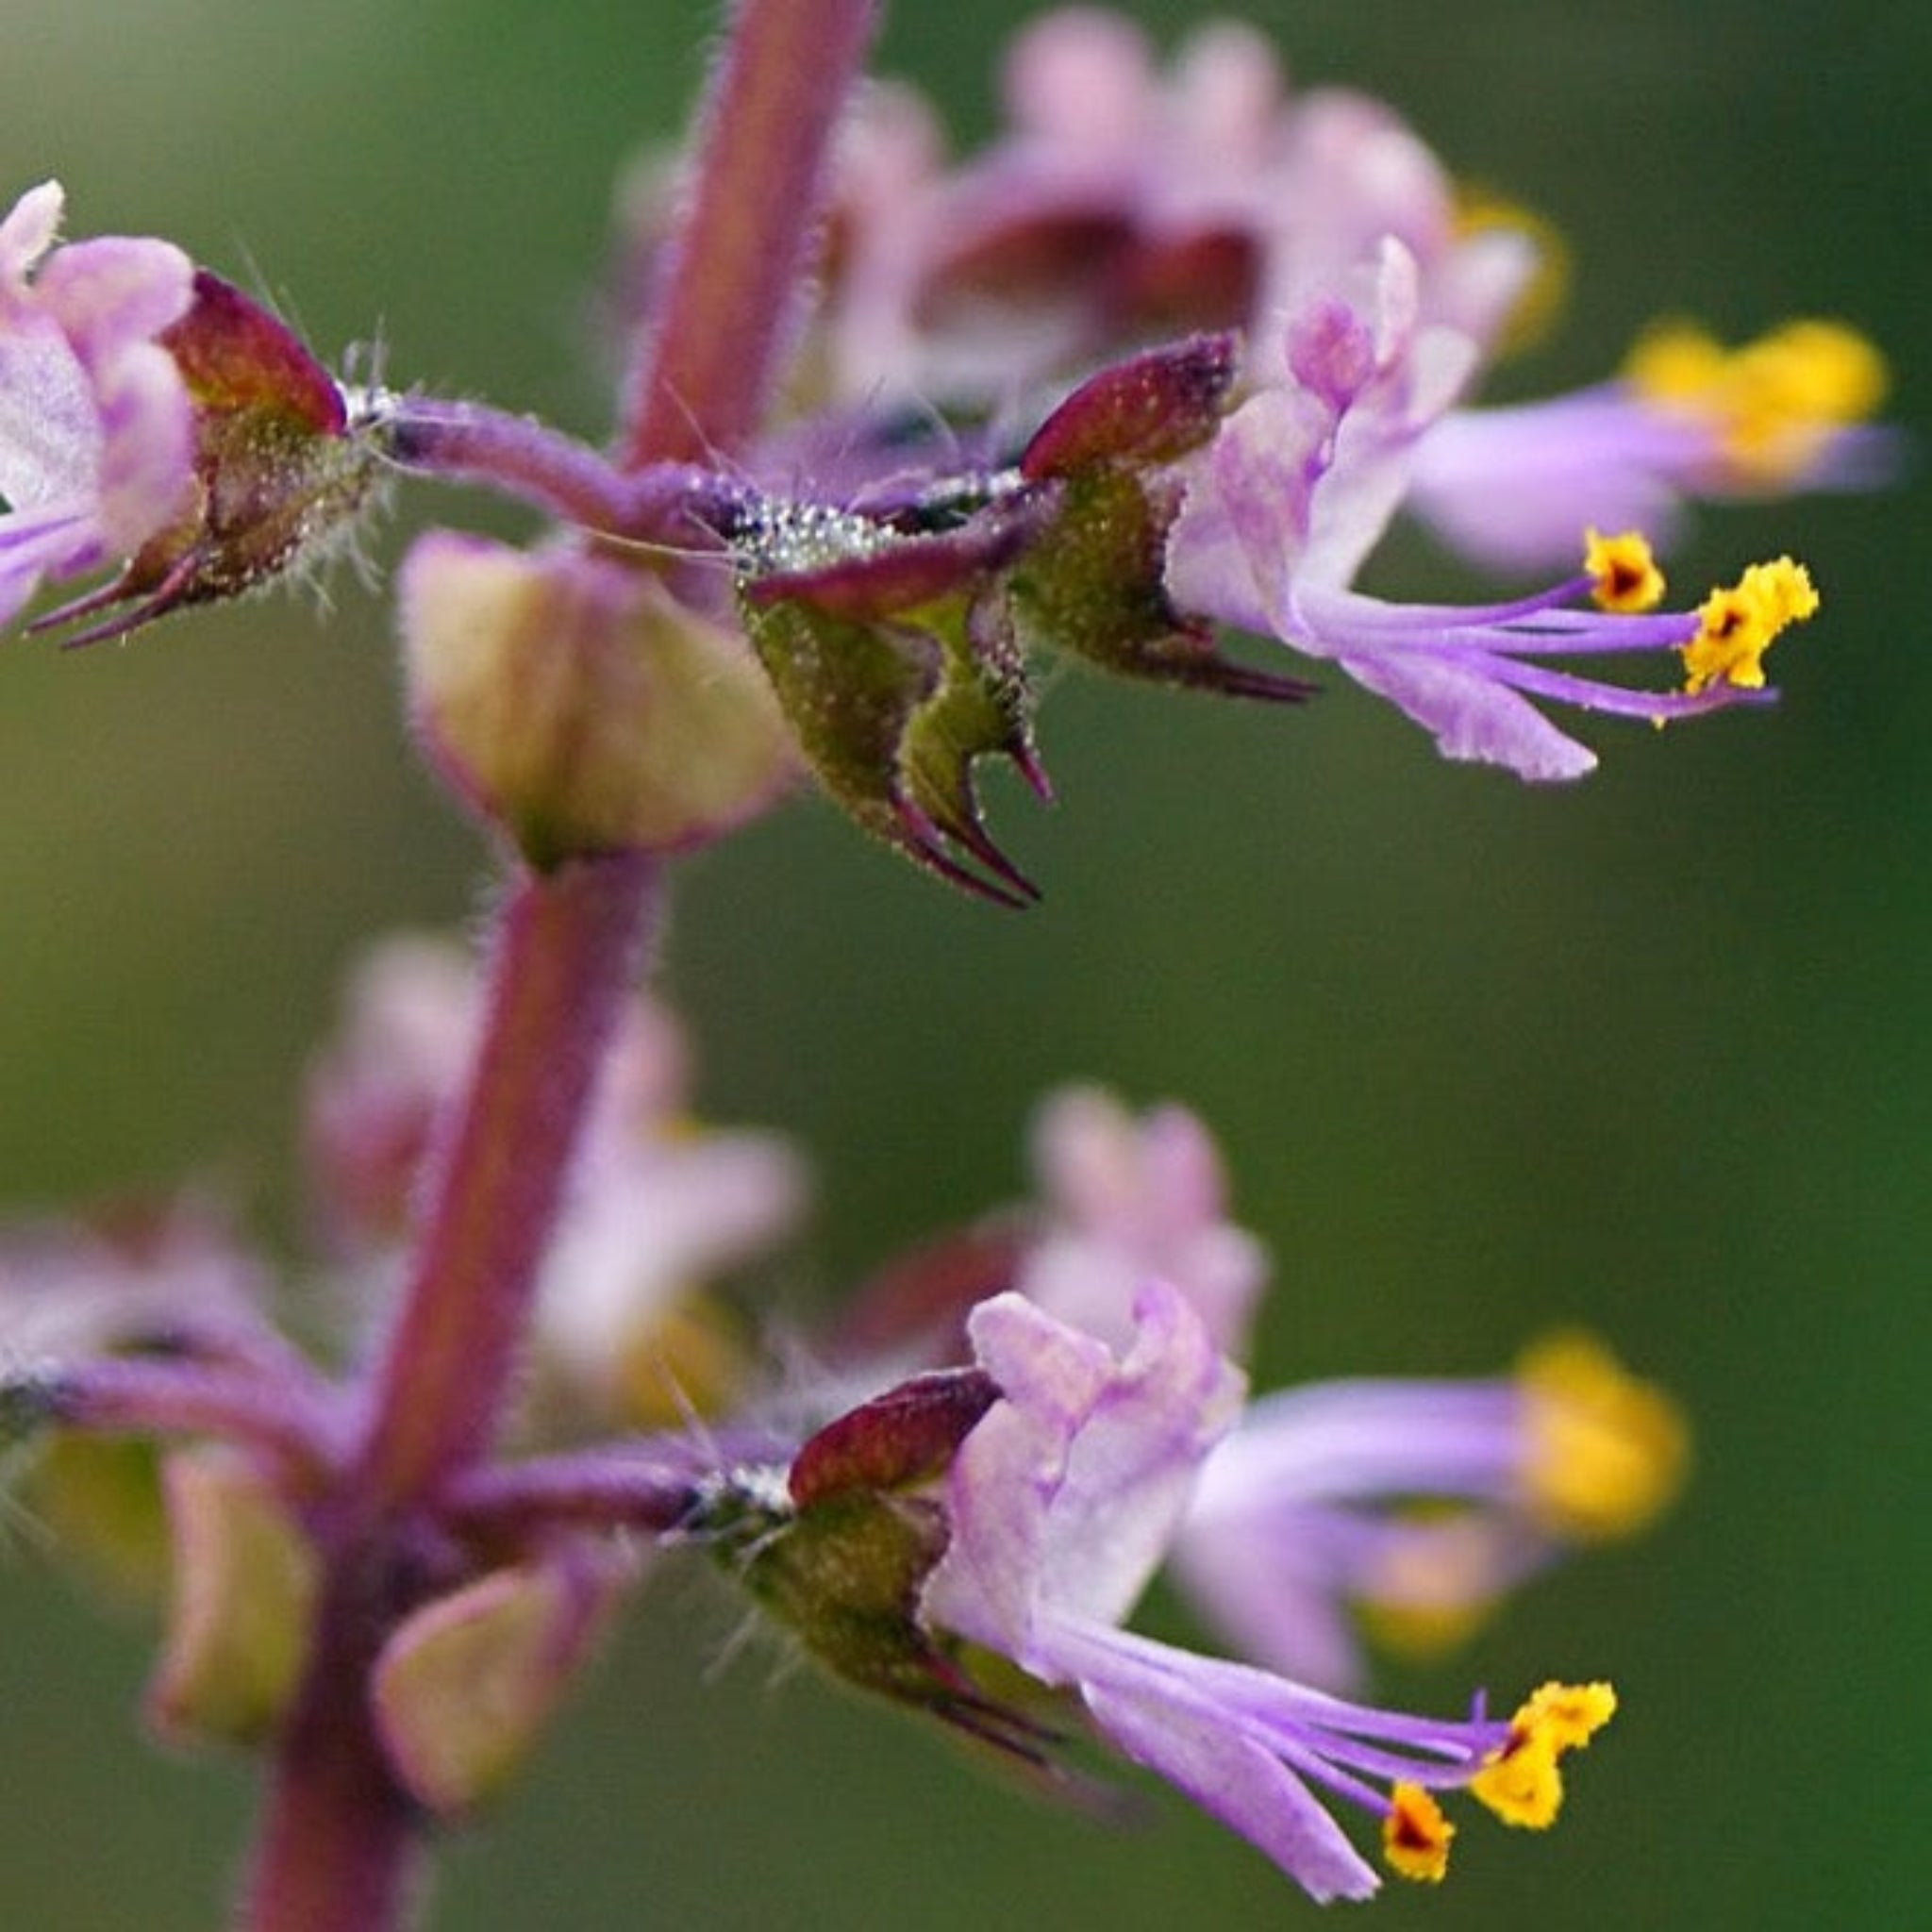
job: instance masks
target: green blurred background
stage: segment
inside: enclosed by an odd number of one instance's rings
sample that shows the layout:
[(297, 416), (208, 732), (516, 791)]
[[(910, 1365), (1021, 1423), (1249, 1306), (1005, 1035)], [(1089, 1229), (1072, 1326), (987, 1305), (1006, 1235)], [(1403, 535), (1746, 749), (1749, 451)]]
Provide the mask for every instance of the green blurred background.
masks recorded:
[[(1552, 1319), (1586, 1319), (1684, 1395), (1699, 1428), (1695, 1488), (1650, 1541), (1587, 1559), (1530, 1592), (1462, 1659), (1387, 1687), (1447, 1709), (1478, 1679), (1505, 1697), (1545, 1672), (1614, 1675), (1626, 1711), (1574, 1777), (1572, 1812), (1548, 1839), (1471, 1823), (1441, 1893), (1392, 1890), (1375, 1909), (1392, 1926), (1773, 1927), (1921, 1923), (1928, 1800), (1925, 1193), (1932, 1149), (1924, 490), (1705, 515), (1675, 573), (1690, 587), (1787, 547), (1812, 564), (1827, 608), (1777, 658), (1781, 708), (1664, 735), (1604, 725), (1605, 770), (1582, 788), (1544, 792), (1437, 761), (1420, 733), (1349, 689), (1296, 717), (1063, 681), (1042, 722), (1058, 811), (994, 784), (998, 833), (1048, 894), (1023, 919), (948, 896), (805, 802), (690, 870), (670, 937), (669, 980), (700, 1035), (708, 1112), (792, 1128), (815, 1149), (824, 1194), (799, 1282), (831, 1287), (907, 1239), (1017, 1191), (1024, 1113), (1044, 1085), (1077, 1074), (1197, 1105), (1224, 1138), (1242, 1214), (1279, 1257), (1262, 1374), (1488, 1370)], [(339, 573), (331, 623), (283, 596), (75, 656), (14, 642), (0, 667), (0, 1196), (39, 1208), (199, 1172), (291, 1224), (294, 1087), (357, 948), (389, 927), (464, 922), (478, 905), (484, 851), (422, 775), (399, 730), (386, 604)], [(0, 187), (61, 175), (76, 231), (158, 232), (281, 301), (326, 354), (380, 331), (393, 375), (604, 431), (604, 381), (580, 346), (614, 167), (638, 142), (676, 131), (713, 15), (695, 2), (1, 0)], [(1895, 356), (1902, 419), (1922, 418), (1932, 12), (1913, 0), (1559, 3), (1302, 0), (1257, 7), (1299, 77), (1388, 92), (1459, 170), (1546, 209), (1574, 242), (1580, 272), (1567, 325), (1511, 382), (1544, 390), (1596, 376), (1657, 308), (1695, 312), (1733, 337), (1804, 308), (1847, 315)], [(1150, 1829), (1118, 1839), (1014, 1797), (911, 1726), (751, 1657), (716, 1670), (736, 1612), (677, 1576), (653, 1593), (504, 1815), (444, 1859), (439, 1925), (746, 1927), (1280, 1925), (1313, 1910), (1248, 1850), (1164, 1796)], [(158, 1932), (213, 1924), (251, 1809), (245, 1767), (174, 1760), (137, 1737), (148, 1633), (78, 1601), (21, 1533), (0, 1583), (0, 1925)], [(884, 55), (982, 129), (1000, 33), (1030, 8), (906, 0)], [(486, 507), (421, 491), (375, 541), (385, 565), (424, 519), (518, 529)], [(1384, 582), (1442, 581), (1419, 541), (1393, 546)], [(1140, 8), (1165, 31), (1196, 9)]]

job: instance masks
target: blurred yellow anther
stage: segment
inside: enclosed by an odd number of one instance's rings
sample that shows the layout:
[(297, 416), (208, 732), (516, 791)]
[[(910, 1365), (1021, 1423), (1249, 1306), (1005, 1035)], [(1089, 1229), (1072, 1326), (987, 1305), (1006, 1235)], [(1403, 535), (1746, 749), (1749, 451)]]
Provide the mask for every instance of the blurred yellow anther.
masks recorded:
[(1820, 598), (1805, 567), (1785, 556), (1772, 561), (1749, 566), (1737, 585), (1713, 591), (1699, 609), (1700, 632), (1683, 647), (1687, 691), (1695, 693), (1720, 682), (1753, 690), (1764, 685), (1763, 654), (1787, 625), (1808, 619), (1819, 608)]
[(1607, 1682), (1574, 1687), (1554, 1682), (1541, 1686), (1515, 1713), (1507, 1740), (1488, 1757), (1468, 1790), (1506, 1824), (1535, 1829), (1547, 1828), (1560, 1809), (1564, 1789), (1558, 1761), (1565, 1752), (1584, 1746), (1616, 1711), (1616, 1693)]
[(1688, 1464), (1688, 1429), (1679, 1408), (1663, 1391), (1628, 1374), (1601, 1341), (1582, 1332), (1567, 1331), (1549, 1336), (1524, 1355), (1517, 1374), (1527, 1407), (1527, 1451), (1522, 1477), (1529, 1507), (1554, 1530), (1575, 1539), (1599, 1540), (1629, 1535), (1645, 1525), (1674, 1497)]
[(728, 1308), (715, 1298), (699, 1293), (674, 1299), (619, 1344), (611, 1363), (611, 1402), (620, 1419), (631, 1427), (668, 1429), (728, 1412), (741, 1399), (750, 1377), (751, 1354), (746, 1338)]
[(1727, 350), (1704, 331), (1685, 324), (1661, 325), (1641, 339), (1625, 362), (1625, 379), (1642, 395), (1707, 423), (1716, 434), (1720, 481), (1733, 489), (1775, 491), (1798, 479), (1830, 434), (1873, 414), (1883, 399), (1889, 379), (1883, 358), (1861, 335), (1839, 323), (1809, 319), (1791, 322), (1735, 350)]
[(1645, 538), (1639, 532), (1631, 531), (1607, 537), (1591, 527), (1586, 531), (1585, 570), (1593, 580), (1592, 598), (1602, 609), (1623, 613), (1637, 613), (1654, 609), (1663, 599), (1666, 582)]
[(1390, 1808), (1383, 1823), (1383, 1849), (1386, 1861), (1399, 1875), (1421, 1882), (1439, 1883), (1446, 1874), (1450, 1842), (1456, 1831), (1429, 1792), (1417, 1785), (1400, 1781), (1391, 1787)]
[(1464, 1642), (1490, 1615), (1495, 1604), (1498, 1578), (1507, 1574), (1504, 1532), (1496, 1523), (1471, 1510), (1454, 1514), (1419, 1514), (1404, 1525), (1406, 1533), (1391, 1541), (1367, 1577), (1357, 1607), (1363, 1626), (1376, 1642), (1400, 1655), (1420, 1658), (1440, 1656)]
[(1494, 234), (1519, 236), (1533, 252), (1533, 263), (1508, 310), (1494, 346), (1499, 354), (1514, 354), (1535, 346), (1549, 335), (1566, 305), (1572, 277), (1572, 250), (1551, 220), (1513, 200), (1479, 186), (1461, 184), (1457, 186), (1454, 220), (1458, 238)]

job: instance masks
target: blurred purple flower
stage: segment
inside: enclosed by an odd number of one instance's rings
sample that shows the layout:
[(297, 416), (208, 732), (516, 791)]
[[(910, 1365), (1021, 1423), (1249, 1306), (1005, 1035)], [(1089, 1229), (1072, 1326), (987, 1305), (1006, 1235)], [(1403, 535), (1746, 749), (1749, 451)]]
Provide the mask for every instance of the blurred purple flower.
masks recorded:
[(15, 1224), (0, 1240), (0, 1357), (8, 1374), (58, 1366), (92, 1355), (134, 1352), (221, 1355), (267, 1343), (270, 1286), (265, 1271), (204, 1203), (182, 1199), (82, 1221)]
[(1659, 546), (1672, 539), (1687, 497), (1749, 498), (1800, 490), (1869, 489), (1888, 479), (1902, 454), (1896, 431), (1865, 422), (1882, 401), (1888, 376), (1878, 352), (1844, 325), (1812, 320), (1790, 323), (1733, 351), (1685, 325), (1655, 329), (1641, 340), (1618, 378), (1566, 394), (1509, 407), (1450, 409), (1415, 448), (1407, 508), (1469, 557), (1492, 568), (1549, 568), (1573, 556), (1577, 529), (1641, 527)]
[(1131, 1336), (1134, 1299), (1145, 1282), (1158, 1278), (1184, 1293), (1218, 1349), (1228, 1355), (1243, 1355), (1249, 1320), (1268, 1275), (1268, 1257), (1257, 1239), (1227, 1219), (1225, 1176), (1212, 1138), (1197, 1115), (1175, 1104), (1161, 1105), (1136, 1117), (1103, 1089), (1077, 1087), (1060, 1090), (1041, 1104), (1033, 1125), (1032, 1156), (1046, 1220), (1037, 1239), (1026, 1248), (1015, 1285), (1028, 1299), (1063, 1322), (1117, 1344)]
[[(634, 1422), (676, 1418), (682, 1400), (706, 1408), (733, 1373), (725, 1338), (691, 1316), (691, 1297), (790, 1234), (805, 1209), (806, 1166), (791, 1143), (773, 1132), (701, 1127), (687, 1116), (691, 1056), (680, 1026), (665, 1008), (641, 996), (626, 1007), (577, 1158), (571, 1201), (546, 1265), (535, 1320), (539, 1366), (558, 1381), (579, 1426), (584, 1408)], [(352, 983), (344, 1026), (314, 1074), (309, 1103), (311, 1162), (330, 1232), (387, 1285), (440, 1111), (464, 1075), (482, 1012), (481, 982), (458, 949), (428, 939), (393, 939), (370, 954)]]
[(877, 89), (862, 99), (842, 149), (828, 258), (828, 373), (835, 396), (872, 402), (917, 397), (997, 403), (1133, 342), (1201, 328), (1258, 325), (1307, 288), (1371, 256), (1385, 235), (1399, 238), (1424, 266), (1427, 312), (1489, 340), (1514, 308), (1535, 266), (1535, 246), (1523, 225), (1470, 223), (1441, 162), (1388, 106), (1340, 89), (1291, 94), (1269, 42), (1242, 25), (1216, 22), (1191, 34), (1163, 73), (1145, 33), (1125, 16), (1091, 7), (1048, 12), (1016, 37), (1005, 71), (1007, 127), (984, 152), (945, 169), (936, 118), (908, 89)]
[(1174, 1548), (1174, 1574), (1210, 1623), (1247, 1657), (1335, 1690), (1354, 1690), (1362, 1674), (1353, 1613), (1386, 1640), (1422, 1649), (1455, 1641), (1479, 1622), (1499, 1596), (1577, 1544), (1630, 1534), (1646, 1525), (1675, 1493), (1686, 1463), (1686, 1428), (1667, 1395), (1630, 1375), (1591, 1338), (1564, 1334), (1528, 1351), (1516, 1376), (1485, 1381), (1358, 1380), (1286, 1389), (1256, 1400), (1208, 1459)]

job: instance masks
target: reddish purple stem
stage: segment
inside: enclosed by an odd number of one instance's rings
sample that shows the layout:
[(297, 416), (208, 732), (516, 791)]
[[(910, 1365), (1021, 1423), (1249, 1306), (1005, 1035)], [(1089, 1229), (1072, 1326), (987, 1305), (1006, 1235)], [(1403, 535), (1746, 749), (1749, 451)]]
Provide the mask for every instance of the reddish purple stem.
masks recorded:
[(408, 1507), (489, 1449), (516, 1368), (541, 1258), (555, 1226), (578, 1131), (622, 1002), (632, 981), (655, 863), (641, 855), (570, 862), (550, 875), (526, 874), (511, 891), (501, 918), (491, 978), (489, 1023), (469, 1090), (431, 1159), (430, 1202), (396, 1326), (378, 1374), (355, 1488), (366, 1517)]
[(761, 423), (799, 318), (799, 295), (816, 248), (830, 137), (876, 25), (876, 0), (742, 0), (734, 8), (726, 57), (716, 71), (702, 114), (695, 191), (677, 238), (667, 255), (651, 327), (640, 340), (626, 404), (622, 459), (628, 470), (666, 461), (702, 461), (741, 445)]
[[(514, 883), (501, 918), (486, 1033), (470, 1089), (444, 1136), (402, 1314), (369, 1387), (366, 1429), (346, 1489), (313, 1526), (329, 1563), (312, 1659), (281, 1742), (237, 1923), (248, 1932), (391, 1932), (408, 1915), (422, 1866), (421, 1820), (392, 1776), (372, 1725), (368, 1674), (389, 1629), (433, 1587), (418, 1524), (438, 1492), (478, 1466), (491, 1448), (522, 1348), (536, 1283), (603, 1050), (634, 961), (656, 873), (648, 859), (585, 860)], [(703, 121), (696, 181), (652, 337), (632, 378), (622, 463), (628, 472), (697, 459), (741, 441), (756, 426), (778, 375), (799, 278), (809, 258), (829, 138), (875, 23), (875, 0), (740, 0)], [(559, 488), (574, 489), (590, 474), (561, 463)]]

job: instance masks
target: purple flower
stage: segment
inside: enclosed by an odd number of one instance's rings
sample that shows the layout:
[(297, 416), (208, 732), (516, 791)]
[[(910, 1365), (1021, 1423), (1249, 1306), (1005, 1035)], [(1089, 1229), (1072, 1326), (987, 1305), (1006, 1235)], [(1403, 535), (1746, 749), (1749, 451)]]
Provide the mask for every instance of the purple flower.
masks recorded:
[(1635, 1533), (1671, 1500), (1684, 1473), (1685, 1427), (1667, 1395), (1629, 1375), (1597, 1341), (1561, 1334), (1527, 1352), (1515, 1377), (1489, 1381), (1353, 1380), (1284, 1391), (1257, 1399), (1208, 1459), (1174, 1546), (1174, 1572), (1202, 1613), (1247, 1657), (1333, 1690), (1351, 1690), (1362, 1675), (1352, 1611), (1388, 1642), (1432, 1648), (1462, 1638), (1502, 1594), (1577, 1543)]
[[(1307, 302), (1290, 317), (1281, 378), (1256, 391), (1191, 465), (1185, 502), (1169, 537), (1167, 590), (1176, 608), (1278, 638), (1311, 657), (1328, 658), (1428, 729), (1446, 757), (1502, 764), (1528, 779), (1574, 778), (1592, 768), (1595, 757), (1540, 714), (1532, 697), (1663, 723), (1762, 695), (1761, 653), (1783, 627), (1817, 608), (1808, 577), (1787, 558), (1759, 567), (1695, 610), (1641, 614), (1661, 586), (1640, 538), (1589, 539), (1584, 570), (1541, 591), (1490, 607), (1397, 606), (1351, 589), (1356, 575), (1409, 488), (1419, 453), (1468, 380), (1477, 358), (1473, 338), (1422, 318), (1415, 258), (1394, 241), (1384, 242), (1377, 266)], [(1682, 654), (1687, 688), (1674, 692), (1635, 690), (1553, 668), (1540, 659), (1632, 652)]]
[(165, 242), (110, 237), (54, 247), (64, 198), (52, 181), (26, 192), (0, 225), (0, 623), (12, 619), (44, 581), (115, 571), (104, 585), (38, 620), (36, 629), (94, 617), (69, 643), (116, 637), (181, 607), (239, 596), (339, 547), (381, 480), (384, 396), (375, 391), (351, 398), (278, 318)]
[(1894, 435), (1864, 422), (1882, 400), (1887, 376), (1877, 351), (1842, 324), (1792, 322), (1736, 350), (1726, 350), (1698, 331), (1682, 325), (1653, 330), (1640, 341), (1618, 379), (1560, 396), (1513, 407), (1451, 409), (1415, 448), (1408, 508), (1480, 563), (1509, 568), (1546, 568), (1573, 554), (1578, 527), (1641, 527), (1659, 543), (1679, 525), (1685, 496), (1754, 497), (1800, 489), (1857, 489), (1886, 480), (1899, 455)]
[(0, 623), (13, 618), (45, 579), (73, 579), (133, 556), (186, 509), (193, 482), (194, 428), (188, 390), (175, 361), (155, 338), (187, 313), (194, 295), (192, 264), (180, 250), (158, 239), (104, 238), (56, 247), (64, 194), (51, 180), (26, 192), (0, 223)]
[(1157, 1772), (1251, 1841), (1319, 1900), (1370, 1895), (1379, 1879), (1311, 1787), (1357, 1804), (1383, 1823), (1385, 1853), (1398, 1871), (1425, 1879), (1441, 1876), (1450, 1831), (1428, 1790), (1463, 1784), (1517, 1822), (1548, 1823), (1560, 1791), (1555, 1760), (1610, 1714), (1608, 1687), (1537, 1695), (1565, 1711), (1565, 1723), (1544, 1719), (1534, 1701), (1512, 1722), (1424, 1720), (1346, 1703), (1250, 1666), (1194, 1656), (1119, 1627), (1173, 1540), (1202, 1461), (1237, 1413), (1242, 1386), (1180, 1293), (1156, 1285), (1141, 1295), (1134, 1341), (1122, 1357), (1010, 1293), (981, 1305), (969, 1324), (978, 1361), (1001, 1395), (964, 1440), (944, 1480), (948, 1542), (919, 1600), (922, 1623), (1009, 1658), (1038, 1681), (1074, 1691), (1100, 1733), (1126, 1756)]

